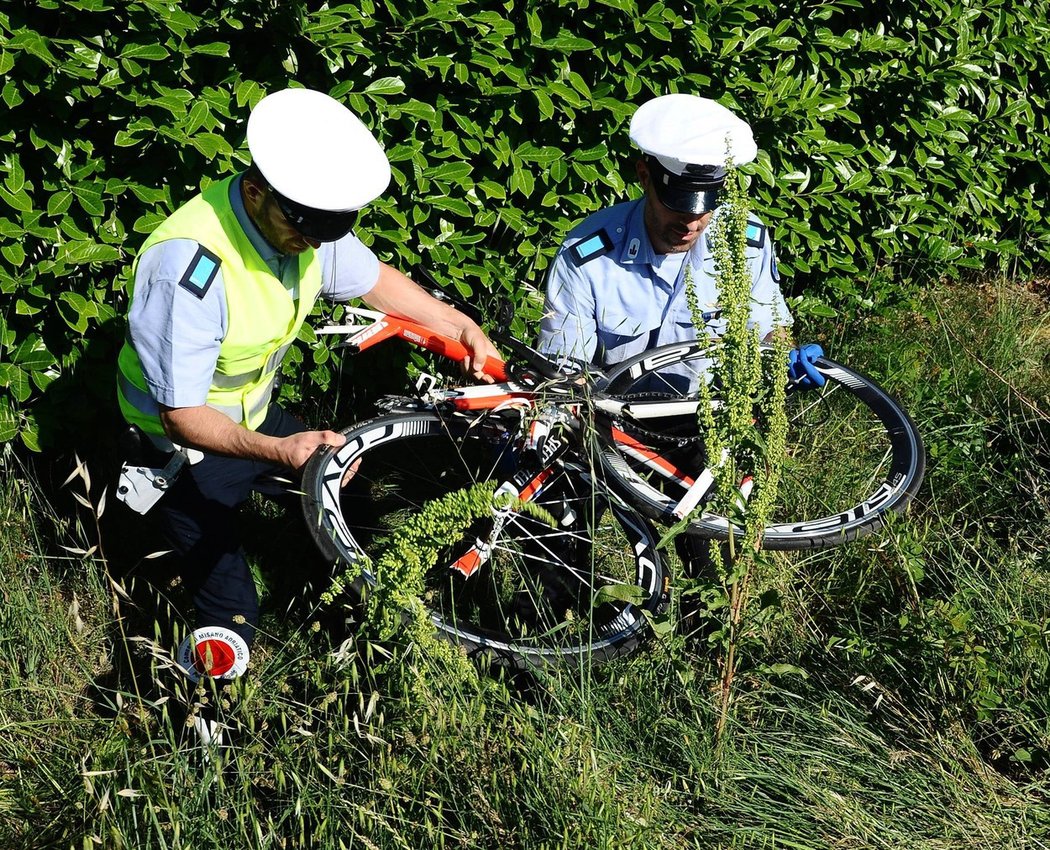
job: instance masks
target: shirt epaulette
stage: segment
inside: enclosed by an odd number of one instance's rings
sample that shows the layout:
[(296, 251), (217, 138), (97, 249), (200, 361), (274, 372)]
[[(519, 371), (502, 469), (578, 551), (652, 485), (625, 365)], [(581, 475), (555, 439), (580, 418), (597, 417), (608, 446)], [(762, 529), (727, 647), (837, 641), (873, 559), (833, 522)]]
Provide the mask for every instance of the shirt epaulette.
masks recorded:
[(747, 244), (749, 247), (762, 248), (765, 242), (767, 227), (756, 219), (749, 217), (746, 232)]
[(614, 246), (613, 241), (607, 231), (603, 228), (579, 240), (569, 247), (568, 252), (577, 268), (592, 260), (610, 252)]
[(199, 246), (197, 251), (177, 285), (187, 290), (199, 299), (203, 299), (207, 293), (215, 278), (221, 265), (221, 259), (215, 254), (203, 246)]

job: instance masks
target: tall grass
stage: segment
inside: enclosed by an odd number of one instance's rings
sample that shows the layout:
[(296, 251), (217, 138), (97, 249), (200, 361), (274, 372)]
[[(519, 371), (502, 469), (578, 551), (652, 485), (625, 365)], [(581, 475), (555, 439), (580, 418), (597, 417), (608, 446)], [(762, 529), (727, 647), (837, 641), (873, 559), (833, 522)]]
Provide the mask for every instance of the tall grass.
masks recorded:
[[(827, 552), (775, 558), (776, 572), (759, 591), (776, 597), (761, 623), (761, 642), (738, 673), (735, 710), (717, 756), (711, 746), (718, 672), (704, 646), (677, 635), (598, 669), (466, 683), (443, 680), (407, 639), (372, 646), (361, 634), (271, 612), (257, 642), (250, 673), (219, 699), (238, 747), (203, 758), (186, 732), (184, 702), (215, 696), (193, 692), (164, 664), (173, 640), (160, 629), (126, 651), (122, 633), (152, 613), (132, 610), (111, 585), (104, 562), (56, 548), (90, 549), (93, 526), (84, 508), (83, 529), (54, 515), (10, 456), (6, 460), (0, 519), (0, 848), (270, 848), (563, 847), (1042, 848), (1050, 834), (1050, 621), (1050, 568), (1046, 559), (1050, 442), (1045, 304), (1017, 287), (936, 287), (907, 315), (812, 328), (831, 356), (869, 373), (898, 395), (915, 417), (931, 449), (927, 483), (910, 515), (879, 535)], [(257, 547), (261, 575), (269, 574), (266, 547)]]

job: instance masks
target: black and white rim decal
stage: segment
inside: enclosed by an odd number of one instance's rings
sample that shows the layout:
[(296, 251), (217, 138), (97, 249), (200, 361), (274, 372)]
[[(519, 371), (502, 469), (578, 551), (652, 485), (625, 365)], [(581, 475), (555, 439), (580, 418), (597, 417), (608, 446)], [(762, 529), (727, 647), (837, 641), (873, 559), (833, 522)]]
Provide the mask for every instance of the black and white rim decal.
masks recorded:
[[(344, 559), (352, 561), (363, 556), (363, 552), (355, 540), (342, 515), (341, 500), (342, 480), (345, 473), (368, 449), (398, 439), (448, 432), (448, 421), (422, 414), (417, 418), (409, 417), (376, 422), (373, 426), (353, 430), (347, 435), (349, 440), (328, 458), (321, 474), (319, 523)], [(633, 550), (637, 567), (636, 581), (650, 599), (659, 599), (662, 592), (656, 549), (657, 540), (644, 523), (640, 525), (618, 496), (610, 492), (611, 506)], [(626, 605), (612, 621), (602, 625), (600, 634), (594, 634), (588, 651), (616, 644), (629, 634), (643, 628), (644, 614), (639, 606)], [(435, 628), (453, 637), (465, 637), (480, 646), (498, 652), (513, 652), (519, 649), (512, 641), (500, 639), (462, 624), (451, 625), (432, 612), (431, 618)], [(580, 647), (537, 647), (533, 654), (554, 656), (579, 654)], [(573, 467), (587, 482), (592, 477), (580, 468)], [(363, 575), (366, 582), (374, 584), (374, 576), (366, 571)]]

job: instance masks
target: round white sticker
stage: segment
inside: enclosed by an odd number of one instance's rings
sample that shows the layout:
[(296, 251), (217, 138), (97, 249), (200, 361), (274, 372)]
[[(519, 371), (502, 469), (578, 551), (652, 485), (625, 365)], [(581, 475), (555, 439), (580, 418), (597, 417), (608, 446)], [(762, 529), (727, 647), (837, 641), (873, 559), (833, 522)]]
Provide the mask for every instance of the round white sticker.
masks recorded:
[(236, 678), (244, 673), (248, 664), (250, 654), (247, 644), (242, 637), (233, 631), (223, 627), (214, 626), (199, 628), (184, 640), (178, 649), (177, 658), (179, 664), (195, 683), (203, 676), (227, 680)]

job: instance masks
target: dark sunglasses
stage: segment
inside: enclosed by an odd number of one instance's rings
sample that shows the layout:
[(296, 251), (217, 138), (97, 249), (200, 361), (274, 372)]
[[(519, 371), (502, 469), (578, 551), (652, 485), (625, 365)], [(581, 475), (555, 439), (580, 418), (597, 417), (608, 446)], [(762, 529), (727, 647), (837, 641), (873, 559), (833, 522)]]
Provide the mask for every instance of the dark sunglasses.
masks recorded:
[(304, 237), (322, 242), (333, 242), (348, 234), (353, 228), (358, 218), (359, 210), (341, 211), (328, 211), (315, 209), (298, 203), (284, 196), (271, 186), (269, 189), (278, 207), (289, 223), (293, 227)]

